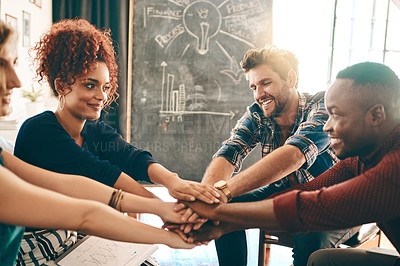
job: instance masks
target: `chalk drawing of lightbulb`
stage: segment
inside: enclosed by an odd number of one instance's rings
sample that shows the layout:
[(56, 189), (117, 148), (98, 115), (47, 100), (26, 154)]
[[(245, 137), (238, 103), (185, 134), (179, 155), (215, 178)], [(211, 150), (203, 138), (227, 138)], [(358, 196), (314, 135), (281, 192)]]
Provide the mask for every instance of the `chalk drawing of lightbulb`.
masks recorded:
[(222, 17), (220, 12), (217, 6), (210, 2), (205, 0), (200, 0), (192, 3), (187, 6), (184, 11), (183, 16), (183, 23), (185, 28), (187, 32), (195, 38), (197, 42), (196, 51), (202, 55), (206, 54), (209, 50), (209, 44), (210, 38), (214, 37), (219, 32), (222, 22)]

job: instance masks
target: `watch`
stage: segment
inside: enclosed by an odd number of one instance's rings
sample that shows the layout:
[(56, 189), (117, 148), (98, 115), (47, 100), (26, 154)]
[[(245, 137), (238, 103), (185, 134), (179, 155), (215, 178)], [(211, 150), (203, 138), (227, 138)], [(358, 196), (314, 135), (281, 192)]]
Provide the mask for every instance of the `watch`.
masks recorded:
[(215, 188), (222, 191), (226, 196), (227, 197), (227, 201), (230, 201), (232, 199), (232, 195), (229, 189), (226, 181), (225, 180), (221, 180), (219, 181), (214, 184), (214, 188)]

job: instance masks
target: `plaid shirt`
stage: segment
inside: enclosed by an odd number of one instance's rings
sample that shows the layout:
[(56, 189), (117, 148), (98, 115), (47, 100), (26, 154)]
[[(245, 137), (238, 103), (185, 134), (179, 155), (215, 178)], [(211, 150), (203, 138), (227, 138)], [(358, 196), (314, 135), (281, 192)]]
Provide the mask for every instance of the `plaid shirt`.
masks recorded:
[[(299, 104), (296, 121), (293, 128), (284, 144), (296, 146), (302, 151), (307, 161), (295, 173), (297, 180), (300, 184), (310, 181), (334, 165), (338, 160), (329, 145), (329, 138), (327, 133), (323, 132), (323, 127), (328, 118), (328, 114), (325, 108), (324, 101), (324, 92), (320, 92), (312, 96), (305, 94), (298, 93), (299, 97)], [(260, 142), (262, 150), (262, 158), (281, 146), (281, 139), (278, 125), (273, 118), (268, 118), (264, 116), (262, 111), (257, 103), (254, 103), (248, 107), (246, 113), (239, 119), (228, 140), (224, 141), (222, 147), (214, 154), (213, 158), (221, 156), (225, 158), (234, 165), (236, 171), (240, 170), (242, 162), (252, 149)], [(289, 179), (285, 177), (280, 180), (272, 184), (281, 188), (287, 188), (291, 186)]]

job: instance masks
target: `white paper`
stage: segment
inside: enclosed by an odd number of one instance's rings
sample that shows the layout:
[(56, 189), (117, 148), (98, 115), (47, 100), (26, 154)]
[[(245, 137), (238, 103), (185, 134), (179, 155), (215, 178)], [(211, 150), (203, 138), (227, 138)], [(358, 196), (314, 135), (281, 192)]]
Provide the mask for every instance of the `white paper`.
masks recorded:
[(58, 262), (58, 265), (65, 266), (109, 266), (122, 266), (126, 265), (139, 266), (152, 254), (159, 248), (155, 245), (130, 243), (109, 240), (93, 236), (91, 236), (84, 241)]

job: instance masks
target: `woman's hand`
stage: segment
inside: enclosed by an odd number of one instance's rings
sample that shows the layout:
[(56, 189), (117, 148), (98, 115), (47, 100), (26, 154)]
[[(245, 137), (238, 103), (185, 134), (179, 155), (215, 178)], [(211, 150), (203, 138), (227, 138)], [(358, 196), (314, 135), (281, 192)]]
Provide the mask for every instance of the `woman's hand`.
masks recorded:
[(166, 244), (167, 245), (172, 248), (181, 249), (190, 249), (195, 247), (200, 244), (189, 243), (187, 242), (180, 236), (175, 232), (171, 231), (169, 231), (170, 237), (169, 235), (168, 240)]
[(204, 223), (208, 221), (208, 219), (202, 218), (195, 213), (192, 210), (182, 203), (177, 203), (175, 206), (174, 211), (177, 212), (182, 213), (180, 230), (185, 234), (188, 234), (192, 229), (196, 230), (200, 228)]
[[(165, 222), (173, 223), (178, 224), (184, 222), (184, 220), (183, 215), (186, 213), (187, 207), (184, 208), (180, 207), (185, 205), (177, 203), (169, 202), (160, 202), (161, 205), (160, 205), (156, 214)], [(193, 220), (193, 222), (201, 222), (205, 219), (199, 218)]]
[(206, 203), (211, 204), (215, 203), (219, 203), (219, 199), (220, 195), (217, 189), (211, 186), (193, 181), (184, 180), (178, 177), (172, 182), (165, 184), (171, 196), (179, 200), (190, 201), (194, 201), (197, 199)]
[(191, 201), (199, 200), (209, 204), (218, 203), (220, 195), (217, 189), (211, 186), (201, 183), (193, 181), (189, 181), (181, 179), (177, 174), (170, 171), (161, 165), (157, 163), (151, 163), (148, 168), (148, 174), (152, 182), (157, 184), (161, 184), (165, 186), (168, 190), (171, 196), (178, 200)]

